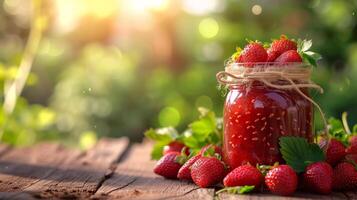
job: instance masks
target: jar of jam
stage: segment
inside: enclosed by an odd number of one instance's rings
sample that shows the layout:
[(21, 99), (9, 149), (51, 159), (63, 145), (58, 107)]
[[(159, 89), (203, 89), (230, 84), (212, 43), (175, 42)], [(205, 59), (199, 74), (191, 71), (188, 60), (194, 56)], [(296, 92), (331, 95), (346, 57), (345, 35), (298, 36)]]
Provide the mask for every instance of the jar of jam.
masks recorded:
[[(252, 79), (240, 84), (230, 84), (224, 107), (223, 160), (233, 169), (243, 164), (248, 163), (253, 165), (260, 164), (272, 165), (276, 162), (283, 162), (279, 149), (279, 138), (282, 136), (296, 136), (303, 137), (312, 143), (313, 137), (313, 128), (312, 124), (313, 116), (313, 107), (310, 101), (293, 88), (283, 89), (270, 86), (258, 79)], [(271, 83), (282, 86), (291, 84), (287, 81), (282, 79), (275, 79)], [(309, 97), (308, 89), (300, 87), (300, 91)]]

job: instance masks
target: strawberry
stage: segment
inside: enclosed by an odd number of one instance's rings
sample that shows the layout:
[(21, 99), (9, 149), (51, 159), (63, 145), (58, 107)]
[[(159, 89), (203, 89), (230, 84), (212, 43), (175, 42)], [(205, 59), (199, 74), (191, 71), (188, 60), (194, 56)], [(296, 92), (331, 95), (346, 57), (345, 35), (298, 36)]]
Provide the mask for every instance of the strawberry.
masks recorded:
[(194, 156), (188, 160), (186, 162), (180, 169), (178, 172), (177, 177), (178, 179), (183, 180), (192, 180), (191, 173), (191, 167), (201, 156), (202, 155), (198, 155)]
[(356, 163), (357, 165), (357, 154), (348, 154), (345, 156), (345, 160), (346, 160), (351, 163)]
[(277, 59), (276, 58), (280, 56), (280, 53), (277, 51), (273, 51), (275, 50), (268, 49), (267, 53), (268, 57), (267, 58), (267, 62), (273, 62)]
[(201, 157), (192, 165), (191, 170), (191, 177), (195, 184), (202, 188), (205, 188), (216, 184), (220, 182), (223, 178), (225, 172), (225, 168), (222, 162), (215, 157)]
[(180, 156), (180, 153), (176, 152), (170, 152), (162, 157), (157, 163), (154, 169), (154, 172), (157, 174), (162, 176), (166, 178), (172, 179), (176, 179), (177, 175), (178, 172), (181, 166), (181, 165), (178, 161), (178, 156)]
[(306, 170), (303, 175), (305, 186), (315, 192), (322, 194), (328, 194), (330, 193), (332, 189), (333, 171), (332, 166), (325, 162), (315, 162), (317, 163), (313, 163), (308, 166), (307, 166)]
[(345, 162), (341, 162), (343, 163), (339, 163), (334, 169), (333, 173), (333, 189), (336, 190), (350, 190), (357, 189), (357, 170), (355, 166), (353, 164)]
[(302, 59), (298, 52), (295, 50), (289, 50), (285, 52), (280, 55), (275, 61), (276, 62), (282, 63), (297, 62), (302, 62)]
[(322, 149), (326, 149), (326, 162), (327, 162), (333, 166), (335, 166), (345, 155), (345, 148), (343, 144), (339, 141), (335, 139), (331, 139), (330, 141), (326, 140), (321, 140), (319, 144), (319, 145)]
[(254, 185), (256, 189), (258, 187), (259, 187), (263, 179), (263, 175), (261, 173), (257, 168), (247, 164), (248, 165), (243, 165), (236, 168), (227, 175), (223, 180), (224, 186), (228, 187), (237, 186), (241, 186), (250, 185), (250, 186)]
[(349, 144), (350, 144), (348, 148), (346, 149), (346, 153), (351, 154), (357, 154), (357, 135), (353, 136), (351, 136), (349, 140)]
[(297, 188), (298, 178), (295, 172), (290, 166), (286, 165), (280, 165), (275, 167), (274, 167), (269, 171), (265, 177), (265, 183), (268, 188), (272, 193), (285, 196), (292, 195), (295, 191)]
[(169, 144), (164, 146), (163, 151), (163, 155), (166, 155), (167, 153), (174, 152), (181, 152), (184, 147), (186, 147), (185, 152), (186, 155), (190, 155), (188, 154), (190, 153), (188, 148), (182, 143), (177, 141), (174, 141), (170, 143)]
[(203, 155), (207, 150), (212, 149), (214, 150), (214, 153), (212, 154), (216, 153), (220, 155), (222, 155), (222, 150), (219, 146), (212, 144), (207, 144), (209, 145), (204, 145), (206, 146), (202, 147), (198, 154)]
[(288, 39), (285, 35), (282, 35), (279, 40), (275, 40), (273, 41), (269, 50), (271, 51), (275, 51), (277, 55), (278, 56), (282, 54), (287, 51), (292, 50), (297, 50), (297, 43), (293, 41)]
[[(266, 51), (262, 45), (263, 44), (261, 44), (257, 42), (252, 42), (247, 45), (246, 45), (238, 58), (238, 61), (244, 63), (251, 63), (262, 62), (266, 62), (268, 56)], [(250, 64), (249, 65), (245, 65), (251, 67), (254, 65)]]

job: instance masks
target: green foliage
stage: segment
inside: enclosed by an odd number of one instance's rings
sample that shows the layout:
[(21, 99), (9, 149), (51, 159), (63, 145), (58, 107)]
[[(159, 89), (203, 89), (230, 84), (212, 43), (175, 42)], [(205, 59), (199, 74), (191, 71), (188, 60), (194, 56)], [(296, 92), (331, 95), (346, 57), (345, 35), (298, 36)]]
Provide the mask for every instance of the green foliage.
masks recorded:
[(221, 193), (226, 192), (230, 194), (244, 194), (252, 192), (255, 188), (255, 186), (237, 186), (233, 187), (226, 187), (216, 192), (216, 194), (217, 194)]
[[(243, 46), (246, 37), (266, 41), (285, 33), (292, 38), (305, 38), (314, 40), (314, 51), (321, 53), (324, 58), (314, 70), (312, 79), (324, 88), (324, 95), (311, 94), (328, 116), (337, 116), (346, 110), (353, 116), (357, 116), (357, 84), (352, 84), (357, 82), (356, 2), (348, 0), (327, 0), (325, 1), (287, 1), (276, 3), (268, 1), (253, 2), (249, 1), (218, 1), (216, 10), (207, 9), (203, 14), (196, 15), (188, 9), (177, 8), (173, 16), (167, 14), (168, 10), (161, 11), (162, 15), (155, 12), (146, 14), (145, 20), (150, 19), (144, 24), (142, 16), (132, 16), (130, 26), (120, 24), (127, 18), (113, 14), (105, 19), (97, 18), (98, 10), (84, 14), (80, 12), (66, 15), (72, 23), (59, 26), (62, 16), (51, 16), (57, 4), (45, 3), (44, 15), (49, 14), (49, 30), (45, 33), (33, 66), (33, 73), (28, 80), (22, 99), (26, 105), (20, 105), (12, 118), (6, 120), (17, 125), (7, 127), (4, 133), (6, 141), (17, 144), (16, 138), (21, 138), (29, 144), (48, 137), (60, 139), (84, 146), (94, 140), (93, 135), (101, 136), (127, 136), (138, 141), (142, 138), (141, 134), (147, 127), (174, 126), (181, 131), (198, 116), (193, 111), (196, 107), (204, 106), (221, 115), (223, 99), (215, 89), (216, 84), (215, 75), (217, 71), (223, 70), (224, 61), (231, 56), (236, 46)], [(30, 7), (29, 3), (16, 3), (17, 1), (4, 1), (0, 9), (0, 19), (2, 23), (0, 58), (0, 97), (3, 101), (5, 82), (14, 78), (22, 55), (24, 45), (28, 39), (30, 12), (17, 10)], [(29, 126), (21, 120), (28, 110), (35, 119), (38, 107), (39, 103), (41, 108), (54, 112), (54, 123), (43, 129), (37, 127), (28, 129), (39, 133), (18, 135), (19, 131), (8, 127), (22, 127), (25, 131)], [(200, 122), (194, 126), (203, 126), (207, 130), (197, 133), (189, 129), (183, 133), (186, 143), (192, 146), (198, 146), (202, 143), (192, 135), (207, 135), (211, 128)], [(215, 24), (216, 33), (207, 38), (207, 34), (198, 29), (201, 22), (208, 19)], [(307, 42), (303, 47), (303, 58), (314, 65), (318, 55), (309, 53)], [(262, 9), (262, 14), (254, 15), (251, 8), (257, 3)], [(77, 2), (78, 10), (96, 9), (96, 6), (87, 6)], [(317, 130), (322, 128), (322, 121), (317, 117), (315, 121)], [(120, 9), (126, 10), (125, 1), (120, 1)], [(356, 119), (350, 118), (350, 123), (357, 123)], [(63, 2), (59, 8), (68, 8)], [(337, 138), (339, 133), (337, 128), (334, 132)], [(201, 30), (211, 32), (206, 27)], [(77, 15), (76, 19), (70, 18)]]
[(191, 123), (188, 127), (182, 134), (178, 134), (177, 130), (172, 127), (168, 127), (156, 129), (150, 129), (145, 132), (144, 135), (151, 140), (155, 141), (154, 147), (151, 154), (152, 159), (159, 159), (162, 155), (162, 151), (165, 145), (166, 145), (173, 141), (179, 141), (183, 143), (190, 148), (190, 151), (194, 153), (199, 151), (202, 147), (208, 144), (222, 145), (222, 119), (216, 117), (214, 112), (205, 108), (201, 107), (197, 110), (199, 110), (200, 114), (199, 119)]
[(308, 143), (306, 139), (305, 138), (297, 137), (281, 137), (279, 142), (280, 146), (280, 151), (283, 157), (287, 164), (291, 166), (295, 171), (299, 173), (304, 171), (307, 166), (312, 163), (325, 160), (325, 156), (323, 152), (317, 144), (313, 143)]
[(303, 40), (299, 39), (297, 42), (298, 46), (298, 51), (299, 53), (302, 57), (305, 62), (310, 64), (313, 66), (317, 67), (317, 61), (321, 59), (322, 58), (320, 54), (310, 51), (308, 50), (311, 48), (312, 44), (312, 40)]
[(345, 145), (348, 146), (349, 142), (349, 138), (352, 136), (357, 135), (357, 124), (354, 125), (352, 129), (352, 133), (351, 131), (348, 124), (347, 118), (347, 114), (345, 111), (342, 115), (342, 120), (331, 117), (328, 121), (329, 123), (329, 136), (336, 139), (340, 141)]
[(177, 140), (179, 136), (177, 131), (172, 127), (165, 127), (167, 128), (151, 129), (147, 130), (144, 134), (146, 137), (154, 141), (155, 141), (155, 143), (153, 149), (151, 153), (151, 158), (157, 160), (162, 157), (162, 154), (164, 146), (169, 144), (171, 142)]
[(38, 105), (29, 105), (24, 98), (18, 100), (16, 107), (14, 111), (11, 115), (6, 114), (2, 108), (0, 110), (0, 124), (2, 137), (2, 141), (10, 144), (22, 146), (34, 144), (37, 140), (52, 139), (59, 138), (53, 130), (53, 126), (55, 119), (56, 115), (51, 109)]

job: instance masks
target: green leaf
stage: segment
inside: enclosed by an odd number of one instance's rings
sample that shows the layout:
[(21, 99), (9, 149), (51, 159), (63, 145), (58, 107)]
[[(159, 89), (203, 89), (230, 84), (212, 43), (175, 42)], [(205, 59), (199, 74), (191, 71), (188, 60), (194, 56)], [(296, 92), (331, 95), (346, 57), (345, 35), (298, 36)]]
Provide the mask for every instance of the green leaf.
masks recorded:
[(215, 132), (216, 128), (216, 121), (215, 114), (211, 111), (205, 108), (202, 107), (198, 108), (198, 109), (200, 113), (200, 119), (190, 124), (189, 126), (191, 129), (194, 136), (195, 137), (200, 141), (203, 141), (207, 139), (207, 138), (210, 134)]
[(199, 148), (197, 147), (201, 145), (200, 144), (196, 138), (194, 136), (193, 138), (192, 131), (190, 130), (186, 130), (183, 134), (183, 136), (181, 138), (182, 142), (191, 149), (194, 148)]
[(155, 141), (160, 141), (165, 142), (163, 141), (170, 142), (174, 140), (178, 137), (178, 134), (176, 130), (172, 127), (166, 127), (164, 128), (154, 129), (150, 129), (145, 132), (144, 135), (149, 138)]
[(164, 146), (177, 139), (179, 136), (176, 130), (172, 127), (166, 127), (164, 128), (154, 129), (150, 129), (145, 132), (144, 135), (148, 138), (153, 140), (156, 142), (152, 150), (151, 154), (151, 158), (155, 160), (157, 160), (161, 158), (162, 157), (162, 153)]
[(312, 45), (312, 40), (303, 40), (302, 46), (301, 47), (301, 51), (304, 52), (310, 49)]
[(241, 53), (242, 49), (240, 47), (236, 47), (236, 51), (231, 57), (231, 58), (233, 61), (237, 60)]
[(247, 186), (240, 186), (230, 187), (226, 187), (216, 192), (216, 194), (223, 193), (221, 192), (226, 192), (232, 194), (245, 194), (250, 192), (254, 190), (255, 188), (255, 186), (251, 186), (245, 185)]
[(317, 67), (317, 63), (315, 59), (311, 56), (304, 53), (302, 53), (302, 57), (304, 61), (312, 65), (313, 66)]
[(191, 124), (190, 123), (190, 127), (194, 133), (194, 134), (198, 134), (198, 136), (206, 137), (207, 135), (215, 130), (215, 126), (210, 119), (206, 118), (203, 118), (203, 119), (196, 121)]
[(352, 131), (353, 133), (351, 134), (357, 134), (357, 125), (356, 123), (353, 127)]
[(307, 51), (311, 48), (312, 44), (312, 40), (303, 40), (299, 39), (297, 42), (298, 50), (298, 52), (301, 56), (304, 61), (316, 67), (317, 65), (317, 61), (322, 58), (320, 54), (311, 51)]
[(325, 156), (323, 152), (317, 144), (312, 143), (312, 144), (308, 143), (306, 139), (304, 138), (298, 137), (294, 137), (288, 136), (290, 137), (281, 137), (279, 142), (280, 146), (280, 151), (284, 159), (287, 163), (289, 165), (298, 173), (303, 172), (307, 166), (308, 164), (320, 161), (324, 161), (325, 160)]
[(328, 120), (329, 126), (329, 134), (331, 137), (336, 139), (342, 142), (343, 144), (348, 145), (348, 135), (345, 129), (341, 120), (335, 118), (331, 118)]
[(158, 142), (156, 143), (155, 143), (151, 152), (151, 159), (156, 160), (160, 159), (161, 158), (163, 154), (162, 154), (164, 146), (168, 143), (162, 142)]
[(322, 57), (320, 54), (310, 51), (307, 51), (303, 53), (306, 54), (311, 57), (316, 61), (320, 60)]

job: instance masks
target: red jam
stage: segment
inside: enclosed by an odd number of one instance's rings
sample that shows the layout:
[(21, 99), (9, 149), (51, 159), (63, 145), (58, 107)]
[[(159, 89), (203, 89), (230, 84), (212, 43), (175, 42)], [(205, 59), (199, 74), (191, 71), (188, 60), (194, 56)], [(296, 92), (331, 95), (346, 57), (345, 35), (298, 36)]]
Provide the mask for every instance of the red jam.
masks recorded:
[[(230, 91), (227, 96), (224, 108), (224, 132), (223, 153), (224, 161), (233, 169), (243, 164), (248, 163), (253, 165), (260, 164), (264, 164), (271, 165), (276, 162), (283, 162), (279, 150), (279, 137), (287, 135), (304, 137), (311, 141), (313, 140), (312, 113), (313, 111), (312, 104), (295, 90), (286, 90), (271, 88), (259, 82), (255, 82), (251, 85), (231, 86)], [(307, 89), (302, 91), (308, 96)]]

